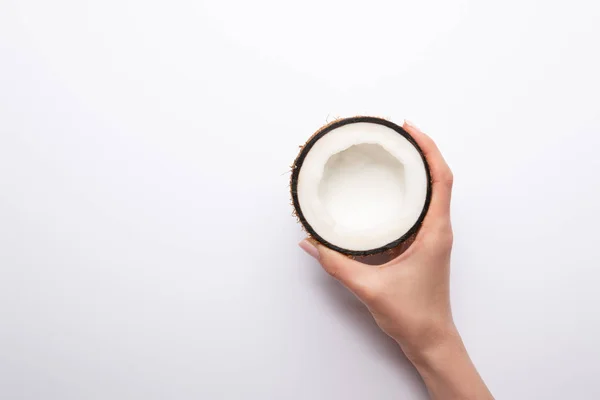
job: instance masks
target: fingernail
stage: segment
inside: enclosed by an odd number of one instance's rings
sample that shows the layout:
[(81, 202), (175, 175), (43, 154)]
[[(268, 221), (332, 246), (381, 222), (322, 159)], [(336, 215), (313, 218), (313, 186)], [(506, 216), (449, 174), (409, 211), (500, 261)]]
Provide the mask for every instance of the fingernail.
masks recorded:
[(410, 121), (405, 119), (404, 122), (404, 124), (416, 130), (420, 130), (419, 129), (415, 124)]
[(319, 254), (318, 250), (309, 240), (305, 239), (299, 243), (300, 248), (301, 248), (308, 254), (316, 259), (319, 259)]

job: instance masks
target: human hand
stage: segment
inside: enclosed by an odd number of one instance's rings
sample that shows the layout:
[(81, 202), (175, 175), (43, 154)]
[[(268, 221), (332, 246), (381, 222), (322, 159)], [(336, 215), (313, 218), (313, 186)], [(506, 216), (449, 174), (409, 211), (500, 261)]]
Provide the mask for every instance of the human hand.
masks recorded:
[(307, 240), (301, 241), (300, 246), (319, 261), (325, 270), (349, 289), (365, 304), (382, 330), (396, 340), (422, 377), (432, 398), (438, 400), (485, 400), (493, 398), (471, 361), (453, 321), (450, 304), (449, 289), (450, 258), (453, 241), (453, 234), (450, 216), (450, 206), (453, 177), (452, 173), (432, 139), (406, 121), (402, 127), (415, 139), (428, 161), (432, 180), (432, 197), (428, 212), (416, 237), (408, 249), (396, 258), (380, 266), (371, 266), (349, 258), (325, 247)]
[(422, 150), (429, 164), (432, 180), (432, 197), (428, 212), (414, 241), (406, 251), (393, 260), (380, 266), (371, 266), (349, 258), (325, 247), (306, 240), (300, 243), (301, 247), (319, 260), (324, 269), (356, 295), (369, 309), (380, 328), (398, 342), (409, 358), (416, 357), (428, 348), (436, 345), (450, 336), (456, 335), (451, 313), (449, 294), (450, 255), (453, 241), (453, 235), (450, 218), (450, 202), (453, 179), (452, 173), (432, 139), (410, 124), (405, 122), (403, 127), (415, 140)]

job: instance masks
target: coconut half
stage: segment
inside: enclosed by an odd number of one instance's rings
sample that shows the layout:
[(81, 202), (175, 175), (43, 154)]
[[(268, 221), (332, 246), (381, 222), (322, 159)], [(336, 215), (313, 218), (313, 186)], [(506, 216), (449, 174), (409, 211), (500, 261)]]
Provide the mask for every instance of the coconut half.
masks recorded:
[(294, 163), (291, 180), (291, 193), (296, 215), (305, 229), (313, 239), (334, 250), (348, 255), (359, 256), (377, 254), (396, 247), (417, 231), (428, 210), (431, 194), (430, 172), (426, 159), (414, 139), (401, 127), (384, 119), (372, 117), (354, 117), (335, 121), (316, 132), (302, 148)]

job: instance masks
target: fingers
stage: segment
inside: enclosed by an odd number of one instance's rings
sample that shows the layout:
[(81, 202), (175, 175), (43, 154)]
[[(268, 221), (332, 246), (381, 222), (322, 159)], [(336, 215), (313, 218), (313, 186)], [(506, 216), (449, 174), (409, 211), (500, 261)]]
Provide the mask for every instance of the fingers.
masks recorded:
[(374, 272), (373, 267), (359, 262), (349, 258), (337, 252), (318, 244), (315, 246), (310, 240), (306, 239), (298, 244), (305, 251), (319, 261), (325, 271), (344, 285), (360, 297), (364, 289)]
[(430, 169), (432, 184), (432, 195), (430, 207), (426, 218), (430, 220), (437, 220), (441, 218), (449, 218), (450, 212), (450, 205), (453, 180), (453, 175), (450, 169), (434, 141), (410, 122), (405, 121), (403, 127), (414, 139), (421, 149), (426, 159)]

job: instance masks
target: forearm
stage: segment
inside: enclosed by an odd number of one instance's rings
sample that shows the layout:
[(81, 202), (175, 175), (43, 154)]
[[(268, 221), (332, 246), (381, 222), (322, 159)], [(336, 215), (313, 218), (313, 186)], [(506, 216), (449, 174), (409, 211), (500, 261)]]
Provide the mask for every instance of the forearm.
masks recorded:
[(444, 340), (429, 348), (406, 351), (408, 356), (422, 377), (433, 400), (494, 400), (492, 396), (472, 362), (458, 333), (455, 329), (448, 334)]

